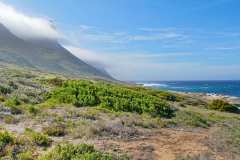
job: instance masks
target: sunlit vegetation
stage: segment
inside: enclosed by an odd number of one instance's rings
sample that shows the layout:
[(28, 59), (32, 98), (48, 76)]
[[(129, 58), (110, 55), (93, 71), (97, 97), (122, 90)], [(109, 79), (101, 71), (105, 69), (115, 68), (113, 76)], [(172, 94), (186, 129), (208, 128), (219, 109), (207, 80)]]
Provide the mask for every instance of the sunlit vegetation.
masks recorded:
[[(212, 147), (211, 153), (216, 150), (220, 153), (226, 152), (238, 158), (240, 154), (239, 125), (240, 121), (238, 109), (239, 105), (234, 105), (222, 100), (207, 101), (198, 97), (141, 87), (129, 84), (96, 80), (71, 80), (70, 78), (53, 74), (12, 70), (1, 70), (0, 99), (0, 159), (33, 160), (75, 160), (79, 159), (90, 160), (132, 159), (131, 151), (123, 149), (119, 146), (118, 142), (124, 142), (124, 145), (136, 141), (140, 144), (136, 150), (142, 153), (149, 150), (154, 151), (155, 148), (151, 146), (145, 147), (142, 142), (146, 143), (150, 139), (154, 143), (151, 138), (162, 136), (167, 129), (170, 139), (178, 134), (178, 131), (193, 133), (198, 132), (203, 132), (207, 134), (206, 143)], [(208, 158), (209, 154), (188, 156), (179, 154), (179, 159), (199, 159), (199, 157)], [(147, 159), (151, 159), (153, 154), (151, 153)], [(107, 144), (109, 140), (116, 143)], [(166, 140), (166, 145), (170, 145)], [(128, 156), (118, 156), (126, 154)]]
[(206, 128), (210, 126), (210, 121), (202, 115), (199, 113), (191, 111), (179, 111), (178, 113), (177, 111), (176, 117), (174, 119), (175, 123), (179, 125), (181, 125), (193, 127), (201, 127)]
[(7, 145), (13, 144), (14, 140), (13, 136), (11, 135), (6, 131), (2, 131), (1, 133), (0, 131), (0, 154), (3, 155), (5, 154), (5, 149)]
[(174, 115), (174, 110), (170, 107), (168, 103), (160, 98), (160, 96), (152, 95), (147, 92), (141, 91), (136, 91), (128, 86), (128, 88), (123, 86), (114, 84), (100, 82), (82, 81), (67, 81), (60, 87), (54, 90), (49, 96), (49, 101), (51, 101), (59, 103), (63, 103), (72, 104), (77, 107), (92, 106), (96, 106), (98, 105), (105, 108), (115, 111), (131, 112), (135, 112), (140, 114), (144, 113), (148, 113), (154, 116), (171, 117)]
[(6, 99), (4, 96), (0, 96), (0, 102), (4, 102)]
[(92, 145), (83, 144), (77, 145), (67, 144), (63, 144), (57, 146), (47, 154), (39, 158), (39, 160), (51, 160), (55, 159), (60, 160), (83, 160), (126, 160), (129, 158), (125, 157), (119, 157), (106, 153), (101, 152), (96, 150)]
[(21, 103), (18, 97), (16, 96), (9, 98), (5, 103), (6, 106), (11, 107), (19, 106)]
[(34, 147), (29, 142), (27, 137), (18, 137), (6, 131), (0, 131), (0, 155), (1, 159), (8, 159), (27, 160), (33, 160), (34, 158), (34, 156), (32, 154), (32, 150)]
[(57, 136), (55, 137), (64, 136), (66, 133), (66, 129), (64, 128), (66, 128), (64, 124), (58, 123), (54, 124), (52, 124), (48, 126), (43, 128), (43, 132), (48, 135), (51, 136)]
[(18, 119), (11, 115), (5, 115), (3, 119), (6, 124), (16, 124), (18, 121)]
[(239, 111), (238, 107), (234, 105), (230, 104), (227, 102), (223, 100), (217, 99), (215, 100), (214, 100), (210, 103), (208, 107), (210, 108), (208, 109), (211, 109), (220, 111), (224, 112), (222, 111), (229, 112), (238, 113)]
[(25, 130), (25, 134), (30, 138), (31, 142), (39, 146), (41, 146), (45, 147), (50, 146), (51, 142), (51, 140), (47, 135), (40, 133), (33, 131), (35, 130), (29, 129), (28, 128)]
[(11, 89), (9, 86), (0, 85), (0, 94), (5, 95), (11, 93), (12, 90)]

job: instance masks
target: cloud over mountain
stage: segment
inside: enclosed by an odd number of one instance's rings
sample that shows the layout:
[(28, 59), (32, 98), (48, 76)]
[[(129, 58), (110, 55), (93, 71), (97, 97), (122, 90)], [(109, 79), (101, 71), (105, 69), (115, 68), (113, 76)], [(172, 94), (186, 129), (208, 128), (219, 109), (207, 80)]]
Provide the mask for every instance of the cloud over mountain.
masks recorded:
[(14, 8), (2, 2), (0, 2), (0, 23), (1, 23), (9, 29), (12, 33), (21, 38), (26, 39), (52, 39), (56, 40), (56, 39), (60, 38), (60, 34), (54, 27), (52, 23), (48, 20), (44, 18), (38, 17), (34, 17), (26, 15), (25, 14), (18, 11)]

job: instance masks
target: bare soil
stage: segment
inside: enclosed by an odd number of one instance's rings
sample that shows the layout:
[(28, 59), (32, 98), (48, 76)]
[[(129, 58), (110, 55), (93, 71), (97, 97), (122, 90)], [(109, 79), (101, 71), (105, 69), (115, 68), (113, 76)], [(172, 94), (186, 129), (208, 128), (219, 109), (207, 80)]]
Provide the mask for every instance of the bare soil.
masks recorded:
[(157, 133), (152, 136), (148, 137), (144, 137), (140, 139), (134, 140), (125, 141), (119, 140), (108, 140), (98, 141), (98, 143), (95, 143), (98, 147), (107, 150), (108, 147), (112, 151), (114, 146), (115, 149), (130, 154), (132, 159), (137, 160), (174, 160), (179, 159), (182, 157), (188, 157), (195, 160), (199, 159), (208, 160), (214, 159), (215, 160), (222, 160), (227, 159), (212, 150), (208, 143), (209, 135), (209, 129), (201, 129), (194, 131), (189, 131), (181, 129), (173, 129), (163, 128)]

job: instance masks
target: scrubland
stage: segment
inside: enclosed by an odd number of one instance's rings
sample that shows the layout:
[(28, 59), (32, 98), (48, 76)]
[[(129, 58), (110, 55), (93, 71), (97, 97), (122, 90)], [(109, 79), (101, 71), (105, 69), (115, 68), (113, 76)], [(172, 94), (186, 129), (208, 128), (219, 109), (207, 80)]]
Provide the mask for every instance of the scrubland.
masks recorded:
[(0, 159), (33, 160), (78, 160), (82, 159), (87, 160), (142, 159), (149, 160), (153, 159), (170, 160), (207, 160), (217, 159), (236, 160), (240, 159), (240, 126), (239, 105), (221, 100), (206, 101), (199, 97), (195, 97), (182, 94), (156, 90), (135, 85), (122, 83), (88, 79), (83, 79), (50, 73), (23, 69), (10, 66), (0, 65), (0, 72)]

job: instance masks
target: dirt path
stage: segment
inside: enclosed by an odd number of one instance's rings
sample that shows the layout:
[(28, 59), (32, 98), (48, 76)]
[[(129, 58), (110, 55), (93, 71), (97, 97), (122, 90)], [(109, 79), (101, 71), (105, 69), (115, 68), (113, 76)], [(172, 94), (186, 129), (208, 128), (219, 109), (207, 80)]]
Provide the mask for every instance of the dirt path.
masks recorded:
[[(208, 142), (211, 129), (201, 129), (193, 130), (189, 131), (181, 129), (163, 128), (156, 132), (153, 132), (151, 136), (148, 136), (126, 141), (127, 140), (113, 140), (109, 139), (99, 140), (93, 140), (73, 139), (70, 137), (52, 137), (56, 143), (65, 140), (75, 144), (84, 143), (88, 143), (96, 145), (99, 148), (106, 151), (124, 153), (128, 153), (132, 159), (137, 160), (178, 160), (179, 156), (183, 156), (184, 157), (188, 156), (193, 157), (197, 157), (201, 154), (201, 157), (195, 159), (208, 160), (225, 160), (220, 155), (216, 153), (209, 147)], [(26, 121), (16, 124), (6, 124), (4, 125), (7, 130), (17, 133), (23, 133), (26, 126), (33, 128), (40, 131), (41, 126), (35, 124), (31, 121)]]
[[(110, 140), (103, 143), (114, 146), (118, 146), (119, 150), (122, 150), (131, 154), (134, 160), (175, 160), (179, 156), (189, 156), (194, 157), (201, 155), (206, 156), (207, 159), (210, 153), (212, 158), (209, 159), (214, 159), (221, 160), (221, 157), (215, 157), (214, 154), (208, 146), (204, 142), (208, 137), (208, 130), (202, 129), (198, 131), (189, 131), (169, 129), (160, 129), (162, 130), (153, 136), (136, 140), (126, 141), (114, 141)], [(101, 143), (98, 144), (101, 145)]]

